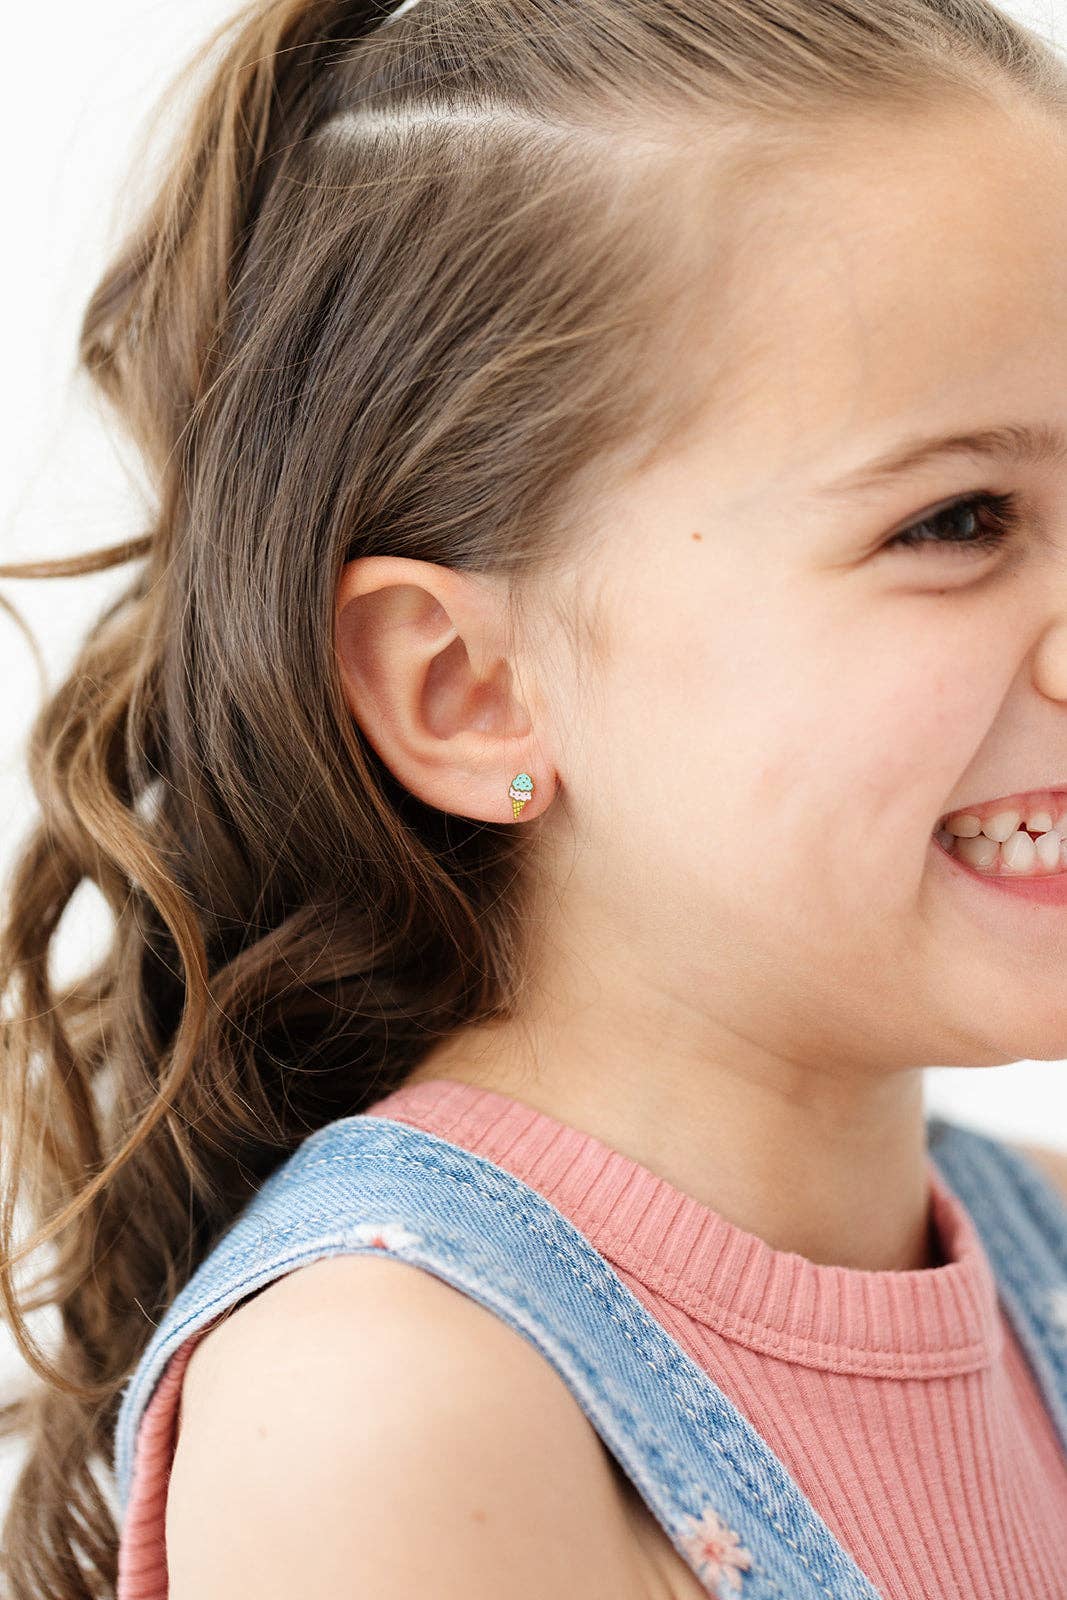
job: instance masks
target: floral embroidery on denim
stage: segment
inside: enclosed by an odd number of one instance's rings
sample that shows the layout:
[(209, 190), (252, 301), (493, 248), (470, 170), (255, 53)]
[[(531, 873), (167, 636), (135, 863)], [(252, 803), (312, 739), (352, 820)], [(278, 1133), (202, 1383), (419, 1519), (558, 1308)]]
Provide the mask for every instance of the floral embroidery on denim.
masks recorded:
[(688, 1516), (688, 1527), (681, 1529), (681, 1543), (696, 1563), (700, 1577), (706, 1582), (717, 1586), (721, 1580), (735, 1593), (740, 1591), (742, 1582), (740, 1572), (750, 1567), (753, 1559), (749, 1551), (739, 1546), (737, 1534), (723, 1523), (713, 1508), (708, 1506), (700, 1517)]
[(397, 1224), (367, 1224), (354, 1225), (348, 1232), (348, 1237), (352, 1242), (369, 1244), (384, 1249), (402, 1250), (406, 1247), (419, 1242), (420, 1236), (409, 1231)]

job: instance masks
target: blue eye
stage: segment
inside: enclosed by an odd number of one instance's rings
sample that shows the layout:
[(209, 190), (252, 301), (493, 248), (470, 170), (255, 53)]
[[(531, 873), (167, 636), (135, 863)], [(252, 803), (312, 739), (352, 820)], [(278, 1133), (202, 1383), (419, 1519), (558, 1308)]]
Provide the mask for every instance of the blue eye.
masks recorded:
[(999, 546), (1018, 529), (1021, 519), (1017, 497), (1011, 493), (1000, 495), (981, 493), (963, 498), (911, 525), (889, 540), (883, 548), (917, 548), (928, 545), (945, 546), (987, 552)]

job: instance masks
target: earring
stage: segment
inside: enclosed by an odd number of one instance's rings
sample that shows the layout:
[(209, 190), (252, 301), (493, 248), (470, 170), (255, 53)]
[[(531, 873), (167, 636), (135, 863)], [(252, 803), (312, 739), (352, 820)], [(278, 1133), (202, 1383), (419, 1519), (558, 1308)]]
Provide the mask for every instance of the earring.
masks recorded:
[(527, 772), (520, 772), (512, 781), (508, 793), (512, 801), (514, 818), (518, 819), (525, 805), (532, 795), (534, 784), (532, 777)]

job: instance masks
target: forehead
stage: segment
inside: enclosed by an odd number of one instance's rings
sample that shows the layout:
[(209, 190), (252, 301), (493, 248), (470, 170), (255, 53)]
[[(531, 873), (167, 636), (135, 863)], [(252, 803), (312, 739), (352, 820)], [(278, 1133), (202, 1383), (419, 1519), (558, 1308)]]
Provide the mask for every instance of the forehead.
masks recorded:
[(694, 361), (703, 360), (715, 418), (702, 424), (729, 447), (738, 474), (753, 471), (742, 441), (757, 445), (763, 470), (789, 474), (849, 466), (867, 442), (875, 451), (887, 435), (957, 422), (961, 427), (1059, 408), (1059, 421), (1067, 416), (1067, 121), (1028, 103), (976, 104), (843, 125), (825, 132), (761, 179), (745, 207), (719, 304), (704, 325), (709, 338), (694, 346)]

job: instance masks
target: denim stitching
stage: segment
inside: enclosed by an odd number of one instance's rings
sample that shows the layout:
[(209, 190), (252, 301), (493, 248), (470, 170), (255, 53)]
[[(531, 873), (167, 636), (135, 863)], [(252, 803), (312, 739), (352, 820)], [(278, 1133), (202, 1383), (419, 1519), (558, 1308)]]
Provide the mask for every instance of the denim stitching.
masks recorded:
[[(450, 1171), (438, 1156), (421, 1157), (382, 1150), (382, 1135), (367, 1149), (380, 1159), (384, 1153), (389, 1161), (436, 1171), (470, 1186), (485, 1198), (504, 1205), (529, 1231), (535, 1231), (545, 1239), (545, 1231), (540, 1221), (516, 1206), (509, 1198), (492, 1192), (488, 1186), (467, 1175)], [(612, 1319), (636, 1348), (644, 1361), (655, 1373), (661, 1370), (650, 1356), (646, 1335), (635, 1325), (630, 1311), (609, 1301), (605, 1285), (591, 1283), (585, 1272), (579, 1272), (576, 1263), (561, 1251), (557, 1239), (548, 1239), (558, 1260), (606, 1306)], [(310, 1214), (302, 1224), (261, 1227), (257, 1242), (238, 1253), (246, 1264), (270, 1242), (281, 1239), (309, 1221), (328, 1220), (317, 1213)], [(346, 1164), (348, 1157), (344, 1155), (322, 1157), (313, 1161), (300, 1162), (299, 1171), (292, 1169), (280, 1173), (279, 1189), (285, 1183), (298, 1181), (303, 1173), (311, 1168)], [(767, 1509), (757, 1488), (755, 1503), (751, 1501), (753, 1487), (745, 1472), (728, 1453), (720, 1441), (713, 1438), (714, 1447), (748, 1493), (751, 1502)], [(1016, 1178), (1016, 1187), (1024, 1191), (1022, 1197), (1034, 1211), (1034, 1188), (1038, 1188), (1037, 1205), (1040, 1207), (1046, 1197), (1027, 1169), (1022, 1184), (1012, 1163), (1010, 1175)], [(800, 1560), (811, 1570), (811, 1563), (768, 1512), (771, 1524), (794, 1550)], [(682, 1398), (674, 1380), (671, 1383), (671, 1391), (690, 1420), (699, 1423), (702, 1419)], [(1053, 1340), (1050, 1340), (1049, 1361), (1055, 1375), (1062, 1378), (1063, 1366)], [(1015, 1242), (994, 1217), (990, 1224), (1002, 1246)], [(675, 1380), (679, 1364), (675, 1355), (668, 1351), (669, 1377)], [(1020, 1281), (1012, 1271), (1005, 1274), (1016, 1289)], [(1012, 1260), (1012, 1251), (1005, 1253), (1005, 1264)], [(943, 1134), (939, 1134), (935, 1142), (940, 1145)], [(680, 1381), (689, 1383), (683, 1372)], [(327, 1136), (333, 1128), (321, 1130)]]
[[(390, 1164), (401, 1164), (435, 1171), (471, 1187), (484, 1198), (504, 1207), (530, 1231), (538, 1234), (553, 1250), (557, 1258), (583, 1286), (600, 1300), (613, 1320), (636, 1347), (638, 1353), (653, 1372), (664, 1375), (651, 1354), (647, 1336), (636, 1324), (631, 1310), (613, 1305), (606, 1287), (589, 1279), (579, 1263), (572, 1260), (546, 1232), (538, 1220), (507, 1196), (494, 1193), (482, 1183), (466, 1174), (450, 1171), (437, 1156), (415, 1156), (386, 1149), (385, 1153)], [(712, 1436), (711, 1442), (744, 1490), (751, 1506), (761, 1511), (773, 1527), (812, 1574), (824, 1594), (834, 1600), (833, 1592), (822, 1581), (823, 1576), (776, 1518), (773, 1508), (719, 1439)], [(687, 1416), (696, 1423), (707, 1422), (707, 1415), (694, 1410), (677, 1385), (688, 1382), (673, 1351), (668, 1350), (666, 1357), (672, 1395)], [(260, 1236), (260, 1245), (270, 1239), (283, 1237), (298, 1227), (320, 1219), (320, 1213), (306, 1213), (300, 1224), (266, 1228)], [(300, 1173), (286, 1174), (294, 1180), (310, 1169), (349, 1164), (351, 1158), (345, 1154), (300, 1163)], [(831, 1550), (830, 1555), (835, 1567), (841, 1568), (841, 1558)], [(364, 1153), (381, 1157), (382, 1152), (369, 1145)], [(321, 1220), (330, 1220), (323, 1214)]]
[[(624, 1425), (630, 1428), (640, 1444), (641, 1452), (661, 1471), (688, 1479), (673, 1448), (663, 1442), (657, 1429), (650, 1429), (646, 1420), (633, 1411), (625, 1396), (615, 1392), (610, 1399)], [(351, 1230), (341, 1228), (338, 1232), (317, 1238), (290, 1257), (275, 1258), (269, 1261), (267, 1283), (283, 1275), (290, 1267), (309, 1264), (318, 1259), (330, 1259), (335, 1245), (343, 1245), (346, 1253), (359, 1255), (377, 1253), (380, 1248), (367, 1242), (352, 1243)], [(167, 1337), (173, 1344), (172, 1355), (184, 1342), (193, 1323), (203, 1327), (211, 1322), (215, 1313), (221, 1314), (233, 1301), (228, 1299), (234, 1286), (232, 1282), (215, 1299), (204, 1304), (177, 1323)], [(681, 1509), (666, 1480), (661, 1476), (654, 1481), (662, 1498), (673, 1505), (676, 1512)], [(516, 1288), (512, 1297), (519, 1307), (537, 1321), (536, 1307)], [(784, 1591), (760, 1566), (756, 1568), (765, 1584), (774, 1594), (783, 1595)], [(595, 1386), (604, 1384), (603, 1375), (586, 1366), (582, 1375)], [(279, 1238), (297, 1230), (295, 1225), (269, 1230), (263, 1238)], [(394, 1251), (398, 1259), (416, 1260), (428, 1270), (433, 1256), (422, 1261), (410, 1252)], [(742, 1476), (717, 1439), (712, 1441), (738, 1476)], [(325, 1214), (307, 1213), (304, 1222), (329, 1221)], [(772, 1525), (793, 1546), (792, 1541), (768, 1512)], [(702, 1419), (684, 1403), (681, 1408), (697, 1423)], [(833, 1592), (819, 1582), (820, 1589), (833, 1600)], [(811, 1565), (798, 1549), (797, 1554), (807, 1567)], [(161, 1368), (153, 1382), (153, 1388), (162, 1374)], [(685, 1511), (683, 1521), (694, 1514)], [(649, 1361), (652, 1371), (660, 1371)]]
[[(497, 1194), (484, 1182), (449, 1168), (447, 1161), (434, 1154), (424, 1156), (401, 1154), (389, 1149), (386, 1135), (379, 1134), (366, 1148), (371, 1156), (383, 1162), (433, 1170), (469, 1186), (484, 1197), (502, 1205), (531, 1232), (536, 1232), (553, 1250), (554, 1255), (584, 1287), (596, 1296), (651, 1370), (658, 1373), (662, 1370), (649, 1355), (650, 1345), (647, 1335), (636, 1325), (631, 1309), (613, 1303), (617, 1293), (617, 1286), (591, 1282), (566, 1252), (575, 1246), (547, 1236), (543, 1221), (516, 1205), (508, 1196)], [(1031, 1172), (1028, 1166), (1007, 1159), (1010, 1154), (994, 1146), (988, 1157), (1011, 1179), (1022, 1205), (1040, 1232), (1045, 1233), (1060, 1213), (1049, 1216), (1048, 1194), (1042, 1177)], [(258, 1226), (257, 1239), (234, 1250), (232, 1261), (237, 1270), (248, 1270), (273, 1242), (282, 1240), (302, 1227), (330, 1220), (316, 1209), (296, 1224), (262, 1225), (257, 1217), (249, 1220)], [(810, 1571), (813, 1565), (775, 1520), (757, 1487), (752, 1499), (753, 1485), (744, 1470), (733, 1459), (719, 1440), (712, 1438), (717, 1451), (745, 1492), (746, 1501), (765, 1510), (770, 1523)], [(1016, 1288), (1026, 1280), (1012, 1272), (1014, 1250), (1019, 1244), (1018, 1234), (993, 1214), (985, 1219), (985, 1228), (995, 1237), (1003, 1252), (1004, 1276)], [(692, 1382), (673, 1351), (667, 1350), (670, 1390), (686, 1415), (697, 1424), (707, 1419), (681, 1398), (679, 1386), (690, 1387)], [(279, 1172), (274, 1189), (281, 1193), (288, 1184), (299, 1182), (309, 1168), (345, 1164), (349, 1158), (344, 1153), (301, 1162)], [(937, 1119), (929, 1119), (931, 1149), (951, 1182), (951, 1140), (948, 1155), (942, 1165), (938, 1148), (950, 1126)], [(965, 1171), (973, 1166), (971, 1158), (981, 1154), (969, 1140), (979, 1140), (983, 1146), (991, 1143), (972, 1131), (952, 1125), (963, 1146), (961, 1153)], [(167, 1335), (167, 1343), (195, 1323), (205, 1324), (212, 1320), (213, 1305), (209, 1303), (184, 1317)], [(1067, 1364), (1059, 1357), (1058, 1339), (1048, 1338), (1046, 1356), (1053, 1375), (1062, 1380)], [(1031, 1295), (1024, 1290), (1021, 1297), (1023, 1309), (1029, 1312), (1048, 1336), (1054, 1331), (1044, 1323)], [(285, 1271), (287, 1262), (270, 1263), (268, 1279)], [(335, 1122), (320, 1132), (327, 1139), (339, 1125)], [(305, 1143), (305, 1150), (318, 1139), (312, 1135)], [(767, 1583), (779, 1594), (783, 1592), (768, 1578)], [(220, 1312), (226, 1308), (215, 1301), (214, 1306)], [(840, 1557), (833, 1555), (834, 1564), (841, 1566)], [(833, 1595), (820, 1583), (823, 1594)], [(216, 1243), (223, 1244), (225, 1234)]]
[[(808, 1558), (774, 1517), (773, 1512), (756, 1488), (717, 1438), (712, 1437), (712, 1444), (734, 1474), (746, 1493), (741, 1497), (746, 1499), (753, 1508), (764, 1512), (774, 1529), (796, 1553), (799, 1560), (811, 1571), (823, 1594), (829, 1595), (829, 1600), (835, 1600), (832, 1589), (827, 1589), (819, 1574), (815, 1573)], [(300, 1221), (282, 1225), (262, 1227), (258, 1240), (238, 1253), (235, 1263), (237, 1270), (252, 1266), (257, 1255), (262, 1253), (262, 1246), (282, 1240), (302, 1228), (318, 1222), (331, 1222), (330, 1216), (322, 1211), (308, 1211)], [(669, 1446), (663, 1446), (646, 1432), (646, 1425), (630, 1408), (629, 1404), (620, 1395), (613, 1395), (611, 1402), (640, 1439), (641, 1447), (659, 1462), (666, 1461), (673, 1465), (668, 1468), (678, 1477), (689, 1477), (683, 1470), (677, 1456)], [(201, 1326), (210, 1323), (217, 1306), (219, 1314), (231, 1303), (227, 1299), (233, 1286), (231, 1282), (214, 1303), (210, 1301), (187, 1315), (171, 1329), (167, 1339), (174, 1345), (171, 1354), (185, 1341), (181, 1337), (195, 1323)], [(267, 1282), (272, 1282), (272, 1278), (281, 1277), (287, 1268), (299, 1264), (308, 1264), (318, 1258), (317, 1250), (328, 1250), (331, 1244), (344, 1240), (345, 1229), (329, 1238), (323, 1238), (289, 1258), (275, 1259), (269, 1262)], [(527, 1225), (534, 1220), (524, 1211), (520, 1212), (501, 1195), (488, 1194), (470, 1179), (460, 1178), (460, 1182), (469, 1182), (474, 1189), (504, 1206)], [(672, 1394), (691, 1421), (702, 1422), (701, 1415), (687, 1404), (672, 1384)], [(599, 1286), (594, 1286), (578, 1274), (574, 1262), (562, 1262), (585, 1287), (595, 1291), (601, 1299), (605, 1298)], [(638, 1344), (644, 1344), (639, 1332), (621, 1325), (625, 1318), (613, 1311), (614, 1307), (606, 1306), (608, 1313), (629, 1337), (632, 1333), (637, 1334)], [(305, 1165), (324, 1166), (347, 1165), (346, 1157), (326, 1157), (319, 1161)], [(757, 1571), (774, 1594), (781, 1595), (785, 1592), (758, 1566)], [(648, 1353), (642, 1346), (638, 1353), (653, 1372), (659, 1374), (662, 1370), (648, 1357)], [(437, 1166), (435, 1162), (424, 1162), (413, 1157), (401, 1157), (408, 1165)], [(673, 1501), (674, 1497), (662, 1480), (657, 1487), (667, 1501)], [(368, 1254), (375, 1246), (359, 1245), (349, 1251), (353, 1254)], [(515, 1295), (524, 1310), (530, 1310), (530, 1302), (523, 1301), (521, 1289)], [(145, 1387), (149, 1378), (149, 1370), (143, 1368), (139, 1387)], [(154, 1388), (163, 1372), (161, 1368), (151, 1381)], [(603, 1374), (598, 1374), (594, 1381), (603, 1386)], [(131, 1450), (130, 1469), (133, 1470), (133, 1450)], [(394, 1155), (390, 1155), (390, 1160), (398, 1160)], [(132, 1446), (136, 1449), (136, 1437)]]

